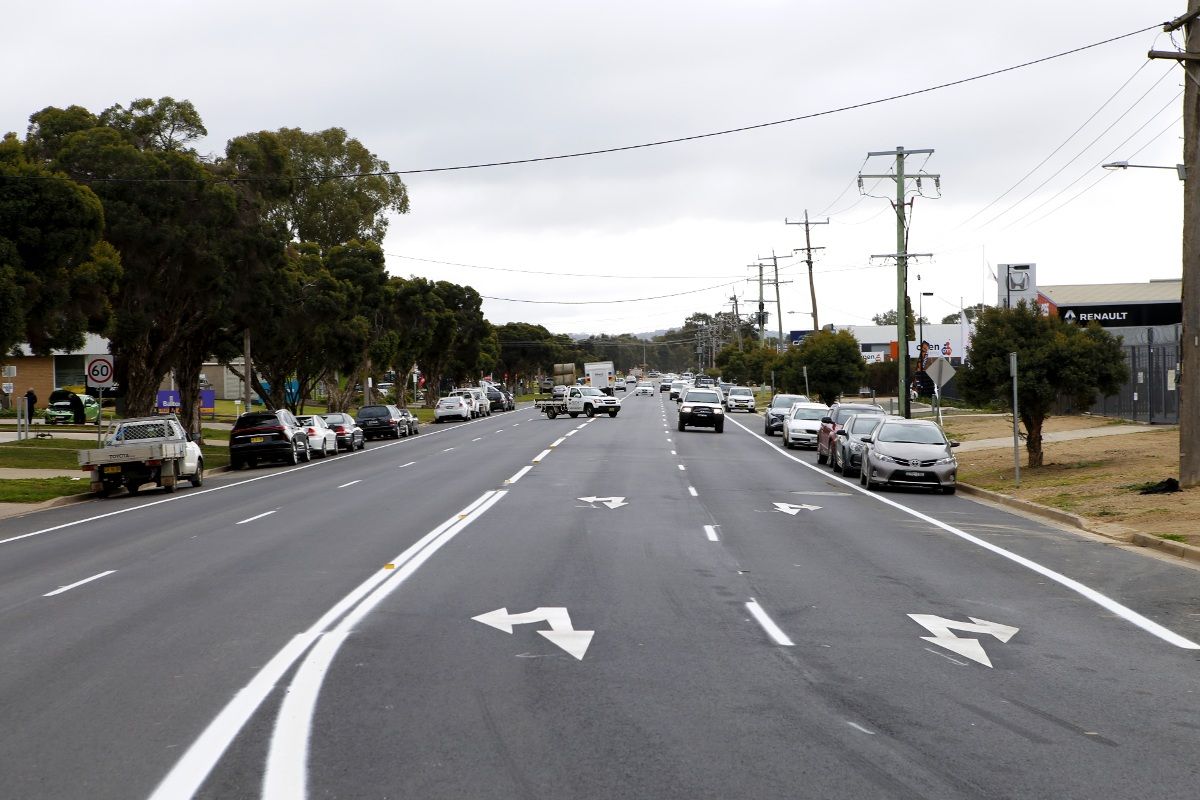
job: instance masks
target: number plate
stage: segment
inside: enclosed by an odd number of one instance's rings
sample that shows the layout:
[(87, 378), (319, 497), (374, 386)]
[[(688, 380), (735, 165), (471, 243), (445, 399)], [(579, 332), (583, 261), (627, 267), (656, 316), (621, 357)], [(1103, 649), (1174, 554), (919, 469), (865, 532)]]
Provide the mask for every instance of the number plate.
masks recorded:
[(904, 474), (908, 477), (912, 477), (917, 478), (924, 477), (925, 473), (918, 471), (906, 471)]
[(120, 473), (122, 468), (118, 465), (111, 465), (109, 466), (105, 466), (103, 470), (106, 473)]
[(257, 436), (255, 437), (251, 437), (250, 442), (253, 443), (261, 443), (265, 441), (265, 437)]

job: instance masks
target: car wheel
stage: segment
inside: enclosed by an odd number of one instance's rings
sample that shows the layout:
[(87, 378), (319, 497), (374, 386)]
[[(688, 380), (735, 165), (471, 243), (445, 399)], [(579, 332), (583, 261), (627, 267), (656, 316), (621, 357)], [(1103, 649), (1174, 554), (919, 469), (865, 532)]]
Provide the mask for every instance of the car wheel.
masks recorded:
[(286, 459), (286, 463), (294, 466), (300, 462), (299, 453), (299, 446), (293, 441), (293, 447), (290, 456)]
[(136, 496), (140, 493), (141, 484), (135, 484), (137, 485), (131, 483), (126, 486), (129, 496)]
[(828, 455), (821, 452), (819, 442), (817, 448), (817, 463), (822, 465), (828, 463)]
[(548, 419), (555, 419), (558, 413), (553, 409), (548, 409), (546, 412)]
[(717, 433), (722, 433), (724, 425), (722, 421), (716, 425), (715, 429)]
[(948, 487), (942, 487), (942, 493), (946, 495), (954, 495), (956, 492), (956, 486), (950, 486)]
[(314, 457), (321, 458), (325, 458), (327, 454), (324, 439), (320, 449), (316, 451), (310, 451)]
[(683, 432), (685, 429), (685, 424), (681, 419), (678, 423), (678, 431)]
[(771, 429), (769, 425), (765, 425), (764, 428), (764, 436), (765, 436), (769, 437), (773, 435)]
[(172, 482), (168, 484), (160, 484), (164, 491), (164, 493), (174, 493), (176, 489), (176, 482)]
[(255, 468), (258, 466), (258, 462), (257, 458), (252, 458), (247, 459), (247, 464), (249, 468)]
[(235, 457), (231, 457), (230, 462), (230, 470), (234, 471), (239, 470), (246, 464), (241, 458)]
[(618, 409), (609, 409), (608, 413), (610, 417), (614, 418), (616, 417), (618, 413)]
[(198, 488), (203, 485), (204, 473), (203, 459), (198, 460), (196, 471), (194, 474), (190, 476), (189, 480), (193, 488)]
[(595, 416), (595, 411), (592, 405), (589, 404), (584, 406), (584, 413), (586, 417), (591, 418)]
[(568, 412), (568, 416), (571, 418), (576, 418), (579, 416), (579, 412)]

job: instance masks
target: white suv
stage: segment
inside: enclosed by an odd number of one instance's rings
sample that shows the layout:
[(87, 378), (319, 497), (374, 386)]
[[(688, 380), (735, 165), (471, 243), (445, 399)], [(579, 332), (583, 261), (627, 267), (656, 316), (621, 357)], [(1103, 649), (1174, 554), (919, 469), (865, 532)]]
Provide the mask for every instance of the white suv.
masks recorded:
[(725, 406), (727, 411), (732, 412), (736, 410), (742, 410), (752, 413), (756, 412), (756, 402), (754, 393), (750, 388), (741, 386), (731, 386), (726, 394), (725, 401)]

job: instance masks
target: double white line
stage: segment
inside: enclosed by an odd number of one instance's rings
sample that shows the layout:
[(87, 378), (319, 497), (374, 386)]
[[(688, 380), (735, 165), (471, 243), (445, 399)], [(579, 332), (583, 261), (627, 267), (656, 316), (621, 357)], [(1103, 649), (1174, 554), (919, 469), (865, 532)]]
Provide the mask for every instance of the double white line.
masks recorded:
[(176, 800), (193, 796), (248, 721), (295, 663), (304, 658), (291, 683), (274, 728), (263, 787), (263, 798), (302, 798), (306, 796), (308, 744), (312, 717), (324, 675), (349, 632), (444, 545), (506, 495), (504, 490), (490, 491), (435, 528), (344, 597), (307, 630), (297, 635), (278, 653), (234, 696), (169, 772), (151, 795), (151, 800)]

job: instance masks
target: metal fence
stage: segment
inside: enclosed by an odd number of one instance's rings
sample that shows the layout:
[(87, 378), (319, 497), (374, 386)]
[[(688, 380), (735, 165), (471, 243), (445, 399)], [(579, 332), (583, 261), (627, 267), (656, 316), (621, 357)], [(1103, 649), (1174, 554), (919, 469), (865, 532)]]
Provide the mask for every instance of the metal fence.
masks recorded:
[(1097, 400), (1089, 410), (1093, 413), (1155, 424), (1174, 424), (1179, 422), (1179, 396), (1177, 381), (1180, 352), (1178, 339), (1165, 343), (1149, 343), (1127, 344), (1123, 346), (1131, 379), (1114, 395)]

